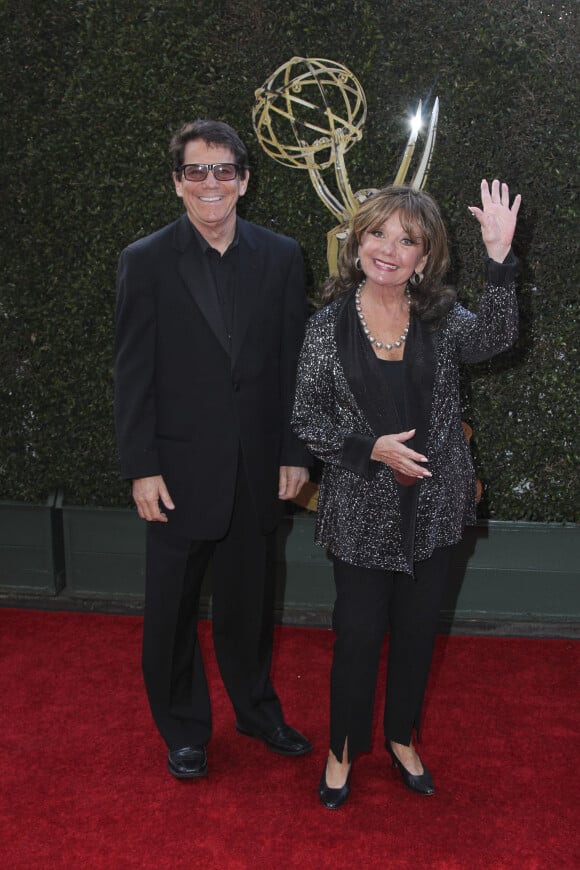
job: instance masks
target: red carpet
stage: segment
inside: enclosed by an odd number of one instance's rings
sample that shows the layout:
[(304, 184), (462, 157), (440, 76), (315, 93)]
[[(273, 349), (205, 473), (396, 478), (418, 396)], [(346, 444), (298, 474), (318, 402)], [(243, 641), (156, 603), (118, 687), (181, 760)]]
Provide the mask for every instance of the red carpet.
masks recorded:
[(206, 623), (202, 628), (214, 705), (214, 736), (209, 748), (210, 775), (202, 781), (178, 782), (166, 772), (166, 751), (150, 720), (140, 675), (141, 619), (133, 617), (6, 610), (0, 610), (0, 791), (0, 867), (5, 868), (169, 868), (203, 868), (209, 870), (356, 868), (580, 868), (579, 818), (579, 644), (572, 641), (457, 637), (439, 637), (428, 698), (422, 753), (433, 773), (438, 791), (434, 798), (423, 798), (408, 791), (387, 764), (377, 715), (374, 753), (359, 759), (353, 772), (351, 800), (335, 813), (320, 806), (315, 790), (327, 749), (327, 686), (333, 634), (319, 629), (278, 628), (273, 675), (289, 721), (313, 739), (315, 752), (299, 760), (274, 756), (259, 742), (235, 734), (230, 706), (217, 676)]

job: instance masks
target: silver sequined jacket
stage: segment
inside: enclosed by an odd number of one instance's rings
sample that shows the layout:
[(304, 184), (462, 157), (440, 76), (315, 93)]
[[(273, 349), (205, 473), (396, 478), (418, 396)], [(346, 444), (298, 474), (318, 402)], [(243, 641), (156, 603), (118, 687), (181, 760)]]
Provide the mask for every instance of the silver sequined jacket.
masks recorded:
[[(486, 283), (476, 315), (456, 303), (434, 332), (412, 317), (404, 355), (403, 367), (406, 419), (397, 418), (396, 407), (379, 372), (373, 350), (364, 336), (354, 308), (354, 290), (330, 304), (310, 317), (299, 365), (293, 420), (294, 431), (324, 464), (319, 497), (315, 541), (342, 560), (356, 565), (413, 573), (413, 562), (429, 558), (435, 548), (459, 542), (465, 525), (475, 521), (475, 475), (469, 447), (460, 421), (459, 364), (480, 362), (510, 347), (517, 337), (518, 315), (514, 281), (518, 262), (510, 252), (503, 264), (486, 260)], [(369, 458), (375, 441), (380, 435), (417, 428), (416, 438), (408, 444), (428, 457), (431, 476), (410, 487), (399, 486), (390, 467)]]

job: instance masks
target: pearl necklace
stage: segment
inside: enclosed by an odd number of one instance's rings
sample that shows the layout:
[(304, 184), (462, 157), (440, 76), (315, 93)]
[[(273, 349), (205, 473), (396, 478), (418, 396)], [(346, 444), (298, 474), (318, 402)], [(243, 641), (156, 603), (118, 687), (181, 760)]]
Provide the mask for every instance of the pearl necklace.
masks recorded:
[[(355, 307), (364, 332), (370, 343), (378, 349), (383, 349), (390, 352), (393, 348), (400, 348), (407, 338), (409, 329), (410, 320), (404, 331), (398, 339), (391, 343), (383, 342), (376, 339), (371, 333), (364, 316), (360, 299), (361, 291), (365, 283), (365, 279), (363, 279), (356, 289), (355, 296)], [(409, 319), (410, 317), (410, 305), (411, 303), (409, 290), (406, 288), (405, 293), (409, 310)]]

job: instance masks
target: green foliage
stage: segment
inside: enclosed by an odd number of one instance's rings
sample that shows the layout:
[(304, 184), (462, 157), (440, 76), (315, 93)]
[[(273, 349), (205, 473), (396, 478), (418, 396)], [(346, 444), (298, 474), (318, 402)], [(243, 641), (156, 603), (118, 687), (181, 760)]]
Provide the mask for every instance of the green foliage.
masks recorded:
[(352, 189), (387, 184), (397, 166), (418, 99), (436, 93), (441, 101), (439, 132), (428, 186), (443, 207), (453, 246), (452, 276), (465, 303), (474, 307), (481, 284), (482, 245), (466, 206), (477, 201), (480, 177), (505, 179), (524, 199), (515, 247), (522, 261), (521, 297), (522, 335), (514, 351), (464, 374), (465, 415), (474, 426), (473, 446), (485, 493), (481, 512), (496, 519), (577, 520), (575, 473), (578, 453), (575, 412), (578, 393), (576, 199), (577, 93), (573, 87), (577, 40), (573, 0), (473, 0), (465, 5), (446, 0), (333, 0), (317, 5), (307, 0), (218, 0), (208, 6), (182, 0), (5, 1), (0, 6), (3, 86), (0, 117), (4, 159), (2, 167), (1, 346), (0, 497), (39, 500), (55, 485), (63, 485), (69, 503), (127, 504), (128, 487), (118, 480), (112, 418), (112, 347), (116, 261), (124, 245), (174, 219), (181, 211), (171, 185), (167, 147), (172, 130), (194, 116), (220, 117), (234, 125), (250, 147), (253, 179), (242, 209), (246, 217), (299, 239), (305, 254), (313, 300), (326, 273), (325, 234), (335, 224), (304, 173), (283, 167), (266, 156), (255, 139), (250, 118), (255, 91), (279, 65), (294, 56), (325, 57), (347, 65), (362, 83), (370, 110), (362, 141), (346, 154)]

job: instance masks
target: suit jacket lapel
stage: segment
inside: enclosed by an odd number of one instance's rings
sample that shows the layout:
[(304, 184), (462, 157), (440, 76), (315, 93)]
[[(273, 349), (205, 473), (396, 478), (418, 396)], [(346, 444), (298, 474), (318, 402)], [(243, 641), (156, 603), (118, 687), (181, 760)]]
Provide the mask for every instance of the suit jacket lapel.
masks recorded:
[(214, 288), (213, 280), (207, 260), (200, 248), (188, 218), (185, 214), (177, 223), (174, 240), (175, 246), (181, 253), (178, 264), (179, 272), (189, 292), (225, 351), (230, 354), (229, 341)]

